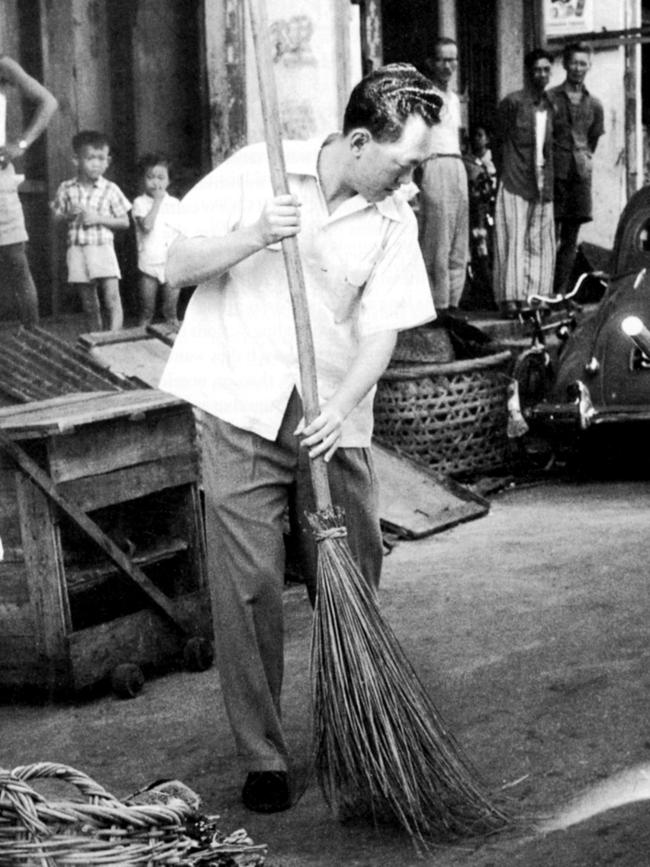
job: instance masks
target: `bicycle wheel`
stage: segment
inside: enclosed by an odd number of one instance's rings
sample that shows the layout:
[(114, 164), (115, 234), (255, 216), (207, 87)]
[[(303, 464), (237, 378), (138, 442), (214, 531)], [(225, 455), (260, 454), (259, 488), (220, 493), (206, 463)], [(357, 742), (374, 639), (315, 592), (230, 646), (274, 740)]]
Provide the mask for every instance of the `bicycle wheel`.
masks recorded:
[(520, 406), (524, 415), (526, 415), (526, 411), (542, 401), (548, 396), (552, 383), (551, 368), (547, 352), (543, 349), (530, 349), (523, 352), (517, 360), (514, 367), (513, 376), (518, 381)]

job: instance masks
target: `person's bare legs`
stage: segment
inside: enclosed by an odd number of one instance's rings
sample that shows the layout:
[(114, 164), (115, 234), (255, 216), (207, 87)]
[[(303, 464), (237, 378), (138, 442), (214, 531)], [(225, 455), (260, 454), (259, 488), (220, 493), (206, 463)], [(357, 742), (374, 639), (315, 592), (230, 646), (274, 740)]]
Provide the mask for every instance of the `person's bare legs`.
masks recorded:
[(33, 327), (39, 324), (38, 298), (36, 289), (26, 256), (25, 246), (23, 242), (0, 246), (0, 273), (13, 293), (20, 321), (25, 327)]
[(172, 288), (168, 282), (161, 285), (162, 305), (162, 310), (164, 321), (171, 325), (178, 325), (178, 301), (180, 293), (180, 288)]
[(86, 329), (90, 332), (102, 331), (102, 320), (97, 289), (95, 282), (84, 284), (80, 283), (74, 284), (79, 294), (83, 311), (86, 319)]
[(157, 279), (151, 275), (140, 272), (138, 285), (140, 306), (138, 318), (138, 325), (145, 326), (151, 323), (154, 317), (155, 311), (157, 293), (159, 284)]
[(123, 327), (123, 311), (119, 289), (119, 281), (117, 277), (100, 278), (98, 282), (101, 294), (101, 298), (105, 316), (107, 321), (107, 330), (114, 331), (120, 331)]

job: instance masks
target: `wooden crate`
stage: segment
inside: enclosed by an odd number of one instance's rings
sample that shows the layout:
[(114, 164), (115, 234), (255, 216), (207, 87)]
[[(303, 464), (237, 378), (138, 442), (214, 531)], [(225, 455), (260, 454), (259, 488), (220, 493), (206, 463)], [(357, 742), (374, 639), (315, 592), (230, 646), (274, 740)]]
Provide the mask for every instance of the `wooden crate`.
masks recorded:
[[(59, 494), (89, 517), (168, 598), (180, 622), (191, 625), (193, 636), (211, 640), (210, 606), (205, 573), (204, 537), (199, 498), (199, 464), (192, 407), (159, 391), (149, 390), (67, 396), (0, 410), (0, 428), (49, 476)], [(0, 687), (32, 686), (50, 693), (74, 691), (103, 680), (120, 664), (133, 663), (141, 667), (161, 668), (182, 653), (191, 635), (160, 609), (53, 500), (31, 476), (0, 451), (0, 530), (6, 557), (0, 564)]]

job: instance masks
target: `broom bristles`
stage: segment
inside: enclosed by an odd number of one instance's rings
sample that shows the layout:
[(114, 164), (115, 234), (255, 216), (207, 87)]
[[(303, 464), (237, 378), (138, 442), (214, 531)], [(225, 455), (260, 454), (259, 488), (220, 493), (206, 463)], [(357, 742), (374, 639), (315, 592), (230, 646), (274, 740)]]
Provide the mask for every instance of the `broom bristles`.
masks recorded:
[(319, 546), (318, 589), (314, 613), (311, 656), (316, 774), (326, 799), (338, 813), (369, 814), (375, 819), (393, 819), (418, 841), (469, 836), (493, 832), (509, 822), (504, 812), (492, 803), (477, 780), (477, 775), (446, 726), (405, 655), (393, 631), (381, 616), (374, 592), (361, 575), (348, 546), (341, 510), (328, 508), (308, 517)]

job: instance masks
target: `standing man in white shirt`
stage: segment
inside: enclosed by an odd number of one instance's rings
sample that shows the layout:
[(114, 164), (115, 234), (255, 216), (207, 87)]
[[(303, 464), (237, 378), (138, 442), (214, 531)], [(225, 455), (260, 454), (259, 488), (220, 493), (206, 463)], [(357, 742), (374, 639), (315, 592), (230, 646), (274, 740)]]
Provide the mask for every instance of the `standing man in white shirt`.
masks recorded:
[[(398, 332), (434, 319), (435, 313), (419, 248), (415, 217), (398, 190), (412, 179), (414, 169), (431, 154), (431, 133), (442, 103), (427, 79), (406, 63), (376, 69), (353, 89), (345, 114), (343, 131), (318, 140), (285, 143), (290, 195), (273, 197), (265, 145), (247, 146), (205, 177), (182, 201), (176, 225), (180, 235), (170, 248), (166, 275), (173, 286), (199, 285), (190, 302), (160, 386), (203, 409), (203, 470), (208, 558), (218, 665), (227, 712), (247, 777), (241, 796), (248, 809), (269, 813), (289, 808), (288, 754), (281, 721), (280, 700), (283, 666), (284, 513), (289, 505), (306, 566), (304, 578), (314, 598), (316, 550), (304, 513), (314, 510), (309, 464), (319, 454), (327, 460), (334, 504), (344, 507), (350, 547), (367, 582), (377, 585), (383, 556), (371, 449), (373, 388), (390, 360)], [(321, 412), (309, 426), (303, 427), (298, 358), (289, 291), (279, 241), (298, 233), (315, 346)]]
[(426, 70), (444, 103), (439, 122), (433, 132), (433, 154), (423, 165), (420, 186), (420, 243), (436, 308), (439, 314), (446, 312), (454, 313), (458, 307), (465, 284), (469, 252), (469, 211), (467, 174), (462, 160), (460, 142), (461, 115), (459, 98), (451, 88), (451, 80), (458, 63), (458, 49), (455, 41), (442, 36), (435, 41), (432, 58), (426, 62)]

